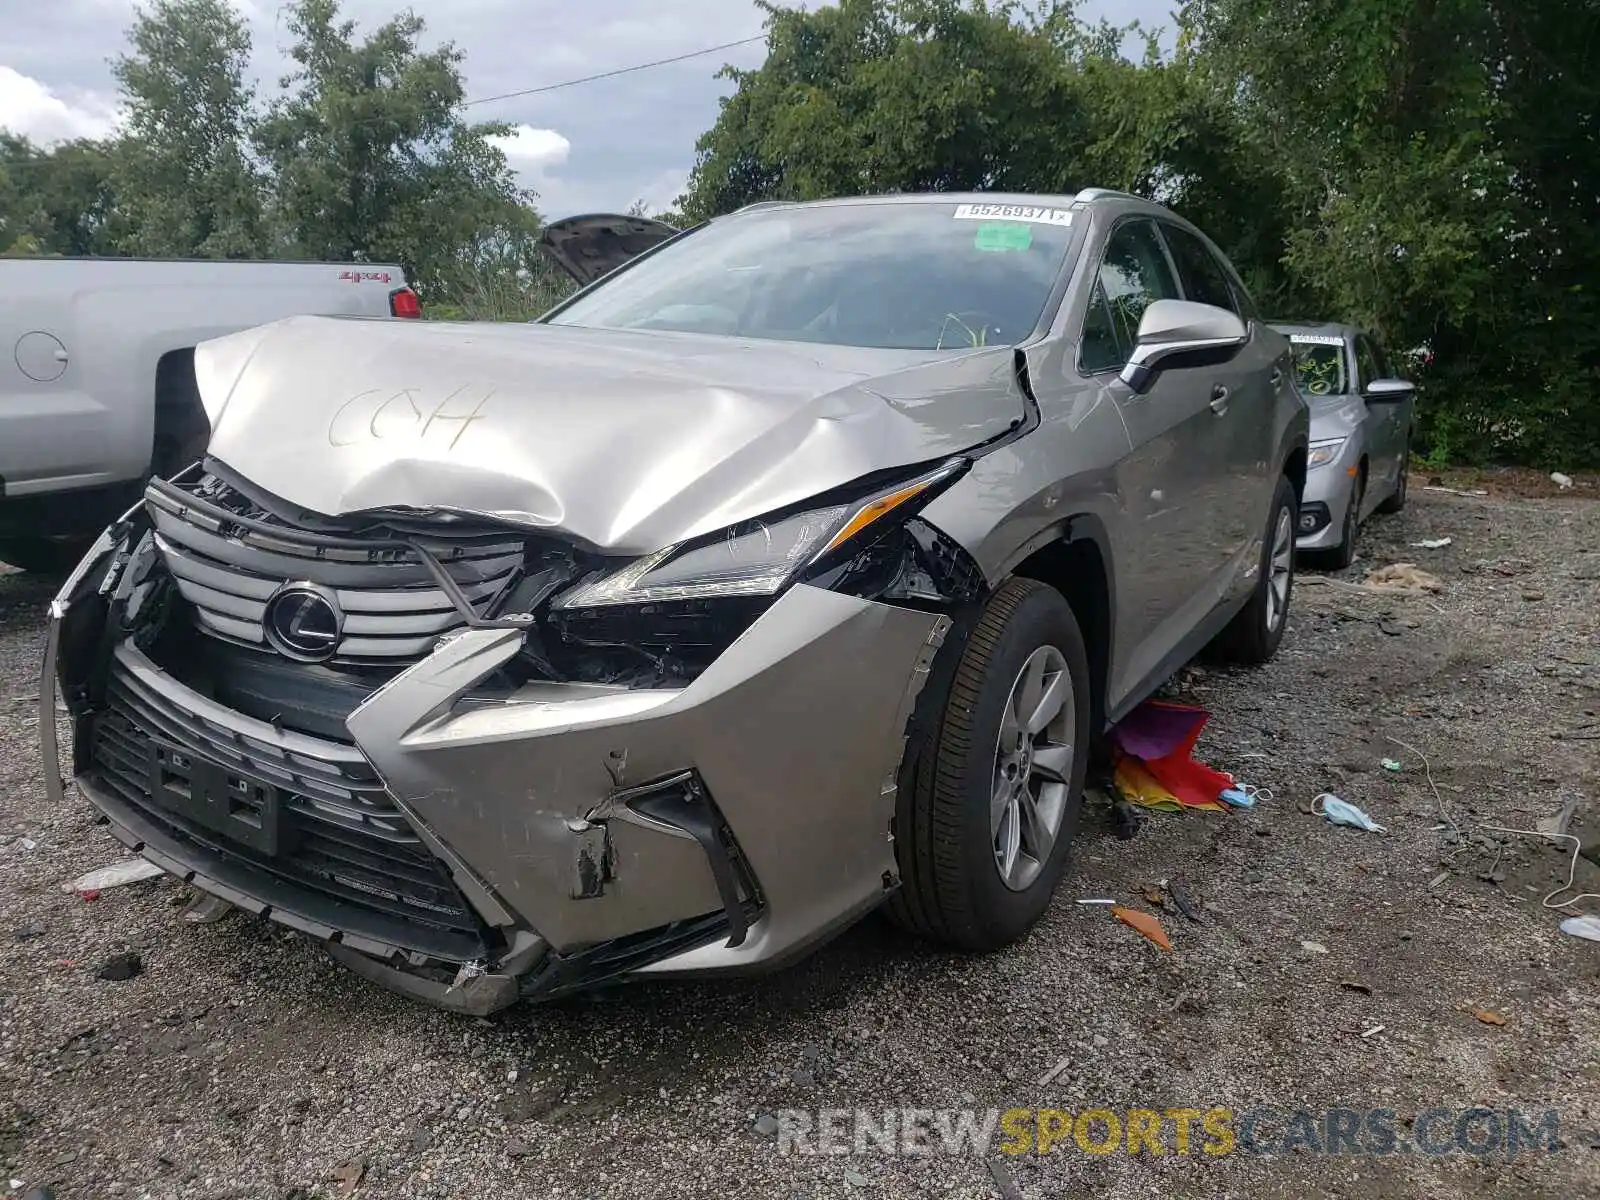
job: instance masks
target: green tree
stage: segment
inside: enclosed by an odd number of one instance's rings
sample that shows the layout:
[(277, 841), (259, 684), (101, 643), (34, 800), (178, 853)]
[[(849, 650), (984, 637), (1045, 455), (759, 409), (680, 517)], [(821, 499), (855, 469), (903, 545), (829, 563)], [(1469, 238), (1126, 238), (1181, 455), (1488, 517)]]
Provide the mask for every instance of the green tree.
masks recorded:
[(42, 168), (46, 157), (27, 138), (0, 130), (0, 254), (38, 254), (44, 248), (45, 215), (40, 204), (37, 175)]
[(1594, 70), (1593, 47), (1600, 43), (1600, 4), (1567, 0), (1487, 0), (1488, 40), (1482, 56), (1491, 85), (1491, 132), (1503, 163), (1512, 216), (1508, 235), (1493, 242), (1494, 275), (1470, 321), (1436, 339), (1442, 393), (1463, 398), (1442, 430), (1449, 454), (1541, 460), (1552, 466), (1600, 465), (1600, 75)]
[(768, 58), (756, 71), (724, 70), (737, 85), (713, 128), (699, 141), (697, 162), (681, 206), (691, 218), (703, 218), (760, 199), (807, 199), (831, 194), (972, 189), (1062, 191), (1079, 185), (1087, 163), (1080, 150), (1091, 141), (1072, 51), (1091, 58), (1104, 51), (1065, 39), (1070, 6), (1056, 5), (1039, 15), (1014, 4), (962, 3), (958, 0), (843, 0), (839, 5), (808, 12), (763, 4), (768, 13)]
[(266, 248), (261, 179), (246, 153), (252, 126), (252, 91), (245, 81), (251, 42), (243, 19), (226, 0), (157, 0), (138, 11), (129, 33), (130, 51), (112, 64), (126, 110), (125, 132), (118, 150), (117, 203), (126, 226), (118, 241), (127, 252), (155, 256), (248, 257), (259, 255)]
[(1600, 32), (1600, 7), (1561, 0), (1425, 0), (1191, 0), (1184, 8), (1186, 31), (1216, 95), (1236, 111), (1252, 147), (1275, 169), (1286, 230), (1281, 265), (1316, 314), (1368, 323), (1398, 349), (1428, 342), (1435, 355), (1422, 409), (1432, 453), (1448, 459), (1511, 459), (1568, 464), (1600, 461), (1600, 343), (1592, 281), (1600, 275), (1600, 158), (1595, 121), (1600, 95), (1584, 49)]
[(461, 53), (449, 43), (425, 52), (418, 44), (425, 24), (407, 11), (357, 41), (355, 22), (340, 19), (338, 0), (295, 0), (286, 11), (296, 70), (283, 81), (284, 92), (260, 127), (257, 143), (275, 178), (278, 218), (298, 253), (314, 258), (400, 261), (423, 293), (437, 295), (448, 279), (482, 257), (485, 247), (526, 242), (532, 225), (531, 196), (518, 188), (502, 151), (489, 139), (509, 131), (505, 125), (467, 122), (462, 115)]
[(0, 131), (0, 254), (96, 255), (116, 252), (119, 222), (113, 183), (115, 168), (113, 151), (104, 144), (90, 140), (71, 141), (45, 151), (25, 138)]

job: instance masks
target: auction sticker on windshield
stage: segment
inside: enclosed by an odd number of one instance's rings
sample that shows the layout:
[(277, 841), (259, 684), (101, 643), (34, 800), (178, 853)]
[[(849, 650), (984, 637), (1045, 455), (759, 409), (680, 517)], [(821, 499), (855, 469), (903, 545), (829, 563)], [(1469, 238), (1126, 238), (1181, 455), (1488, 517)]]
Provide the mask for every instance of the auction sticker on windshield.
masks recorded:
[(1068, 209), (1034, 206), (981, 203), (958, 205), (953, 215), (955, 219), (1018, 221), (1061, 226), (1070, 226), (1072, 214)]
[(1344, 342), (1343, 336), (1337, 335), (1295, 334), (1289, 334), (1289, 341), (1294, 344), (1336, 346), (1342, 346)]
[(991, 222), (977, 227), (974, 243), (976, 249), (983, 251), (1020, 251), (1029, 249), (1032, 243), (1032, 231), (1026, 223)]

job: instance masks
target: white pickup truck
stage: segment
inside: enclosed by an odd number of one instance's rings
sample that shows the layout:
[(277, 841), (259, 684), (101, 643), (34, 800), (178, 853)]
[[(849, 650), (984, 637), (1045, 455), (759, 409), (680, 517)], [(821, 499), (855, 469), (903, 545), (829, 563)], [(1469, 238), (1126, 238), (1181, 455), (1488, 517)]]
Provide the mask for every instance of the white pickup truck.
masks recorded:
[(422, 308), (398, 265), (376, 264), (44, 258), (0, 258), (0, 560), (27, 570), (52, 571), (71, 566), (87, 541), (136, 501), (151, 474), (169, 474), (196, 458), (210, 434), (194, 383), (193, 348), (201, 341), (300, 314), (419, 318)]

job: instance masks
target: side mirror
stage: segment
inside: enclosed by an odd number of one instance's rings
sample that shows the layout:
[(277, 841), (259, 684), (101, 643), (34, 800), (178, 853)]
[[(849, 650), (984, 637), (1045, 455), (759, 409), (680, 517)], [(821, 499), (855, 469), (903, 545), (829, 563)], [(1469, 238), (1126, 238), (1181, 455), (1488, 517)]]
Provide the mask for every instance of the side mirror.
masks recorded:
[(1248, 341), (1248, 328), (1237, 314), (1222, 308), (1190, 301), (1163, 299), (1152, 303), (1145, 309), (1140, 322), (1136, 345), (1120, 376), (1134, 392), (1142, 394), (1148, 390), (1161, 370), (1226, 360)]
[(1411, 398), (1415, 392), (1415, 387), (1411, 382), (1396, 378), (1384, 378), (1370, 381), (1363, 390), (1363, 397), (1370, 402), (1401, 402)]

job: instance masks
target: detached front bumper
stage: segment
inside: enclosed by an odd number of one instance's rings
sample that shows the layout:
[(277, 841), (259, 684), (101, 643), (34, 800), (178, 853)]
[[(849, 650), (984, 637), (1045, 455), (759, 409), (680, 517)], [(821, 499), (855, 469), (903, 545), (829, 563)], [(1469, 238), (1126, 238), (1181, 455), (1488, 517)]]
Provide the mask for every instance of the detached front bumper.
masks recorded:
[[(368, 697), (348, 718), (351, 744), (312, 739), (227, 710), (178, 682), (127, 641), (114, 648), (95, 702), (76, 706), (72, 770), (83, 793), (109, 818), (118, 838), (194, 886), (321, 939), (356, 970), (434, 1003), (478, 1013), (628, 975), (749, 971), (790, 960), (873, 906), (897, 883), (891, 820), (907, 722), (949, 623), (946, 617), (795, 586), (695, 680), (678, 691), (540, 683), (491, 702), (468, 694), (519, 650), (521, 633), (508, 629), (462, 630)], [(104, 538), (52, 605), (40, 714), (46, 777), (61, 792), (54, 722), (58, 655), (78, 656), (105, 604), (95, 604), (94, 579), (114, 550)], [(191, 806), (174, 815), (155, 794), (218, 770), (246, 831)], [(371, 885), (375, 869), (401, 873), (400, 900)], [(255, 833), (273, 820), (280, 834)]]

